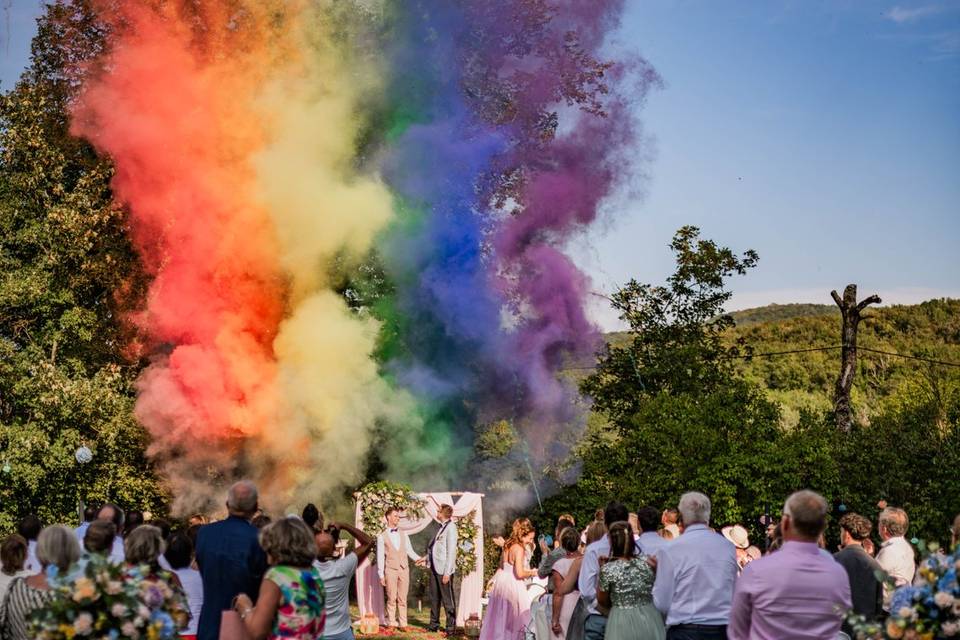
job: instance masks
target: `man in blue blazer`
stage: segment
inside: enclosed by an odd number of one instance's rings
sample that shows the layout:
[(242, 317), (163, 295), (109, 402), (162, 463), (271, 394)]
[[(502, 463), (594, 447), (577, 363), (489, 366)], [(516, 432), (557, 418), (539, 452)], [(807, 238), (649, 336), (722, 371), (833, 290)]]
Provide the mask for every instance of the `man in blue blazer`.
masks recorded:
[(251, 481), (240, 481), (230, 487), (227, 497), (228, 518), (202, 527), (198, 532), (196, 550), (196, 559), (203, 583), (203, 604), (200, 616), (197, 635), (199, 640), (219, 640), (222, 611), (231, 609), (233, 598), (240, 593), (250, 594), (255, 598), (260, 590), (260, 583), (267, 568), (266, 557), (258, 542), (258, 530), (249, 522), (258, 509), (258, 494), (256, 486)]

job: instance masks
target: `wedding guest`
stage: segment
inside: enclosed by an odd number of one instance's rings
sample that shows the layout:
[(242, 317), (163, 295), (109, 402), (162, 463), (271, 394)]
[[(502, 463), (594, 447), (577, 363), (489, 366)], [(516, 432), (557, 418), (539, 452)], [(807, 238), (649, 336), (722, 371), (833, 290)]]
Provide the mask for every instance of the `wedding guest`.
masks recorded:
[[(541, 561), (538, 567), (538, 577), (546, 579), (552, 576), (554, 564), (568, 553), (562, 546), (560, 538), (562, 532), (566, 529), (576, 526), (571, 516), (563, 515), (558, 519), (554, 534), (554, 548), (544, 553), (541, 558)], [(548, 592), (552, 592), (553, 588), (553, 581), (548, 582)]]
[(408, 536), (399, 527), (400, 509), (396, 507), (388, 507), (385, 517), (387, 528), (376, 539), (376, 563), (379, 579), (386, 592), (386, 608), (388, 627), (404, 629), (408, 628), (407, 611), (407, 602), (410, 579), (409, 559), (420, 565), (422, 559), (413, 549)]
[(667, 636), (670, 640), (713, 640), (725, 638), (730, 611), (733, 588), (738, 572), (735, 549), (732, 543), (709, 528), (711, 505), (709, 498), (702, 493), (690, 492), (681, 496), (678, 507), (682, 529), (681, 535), (659, 552), (655, 559), (656, 577), (653, 593), (654, 605), (666, 616)]
[(522, 637), (525, 628), (530, 619), (530, 601), (524, 580), (537, 575), (537, 571), (528, 568), (524, 563), (525, 545), (533, 542), (535, 531), (529, 520), (525, 518), (514, 520), (509, 538), (506, 540), (501, 558), (500, 566), (493, 579), (493, 587), (489, 596), (489, 603), (485, 612), (479, 640), (498, 640)]
[(112, 562), (121, 563), (125, 562), (123, 537), (119, 534), (124, 530), (125, 518), (124, 511), (116, 505), (111, 503), (107, 503), (102, 506), (98, 512), (97, 519), (112, 522), (116, 528), (117, 534), (114, 539), (109, 558)]
[(607, 534), (607, 526), (602, 522), (592, 522), (587, 528), (582, 536), (584, 546), (587, 547), (592, 544), (605, 538)]
[(123, 531), (121, 535), (125, 539), (134, 530), (138, 527), (144, 524), (145, 520), (143, 512), (136, 510), (128, 510), (125, 515), (125, 521)]
[(256, 607), (248, 594), (242, 593), (236, 597), (235, 608), (240, 614), (246, 628), (255, 640), (279, 640), (283, 638), (298, 638), (304, 640), (318, 640), (323, 636), (325, 625), (325, 598), (324, 587), (317, 570), (313, 565), (318, 550), (311, 530), (300, 518), (288, 517), (269, 524), (260, 532), (259, 541), (270, 565), (260, 584)]
[(323, 531), (323, 519), (317, 507), (312, 503), (308, 503), (304, 508), (301, 516), (305, 524), (306, 524), (315, 532)]
[(113, 547), (114, 540), (116, 536), (116, 529), (111, 521), (96, 520), (88, 526), (83, 539), (83, 548), (86, 555), (96, 554), (105, 558), (109, 557)]
[(666, 528), (661, 526), (657, 531), (657, 534), (662, 538), (667, 541), (671, 541), (674, 539), (674, 535), (671, 530), (666, 529)]
[(267, 526), (273, 522), (273, 520), (270, 516), (263, 512), (258, 512), (260, 513), (255, 514), (251, 521), (252, 525), (259, 531), (264, 529)]
[(1, 604), (10, 584), (14, 579), (31, 575), (25, 568), (28, 547), (25, 539), (20, 534), (12, 534), (4, 539), (0, 546), (0, 583), (0, 602)]
[(671, 507), (664, 510), (661, 517), (661, 523), (664, 529), (671, 534), (671, 539), (677, 539), (680, 535), (680, 529), (678, 524), (680, 517), (680, 512), (675, 508)]
[(209, 522), (208, 518), (202, 514), (194, 514), (187, 520), (188, 527), (198, 526), (202, 526), (208, 524)]
[(861, 542), (863, 548), (871, 557), (875, 557), (876, 553), (876, 548), (874, 543), (871, 538), (867, 538)]
[(96, 520), (98, 509), (96, 506), (91, 504), (85, 506), (83, 516), (83, 522), (75, 530), (78, 540), (82, 544), (86, 531), (90, 524), (92, 522)]
[(747, 565), (736, 584), (728, 633), (729, 640), (816, 640), (836, 638), (840, 632), (843, 613), (851, 607), (850, 585), (844, 567), (820, 552), (816, 541), (826, 526), (829, 507), (821, 495), (805, 490), (792, 494), (785, 503), (781, 522), (784, 544), (779, 551)]
[(734, 525), (721, 528), (721, 534), (735, 546), (737, 562), (739, 568), (738, 575), (751, 560), (746, 551), (750, 546), (749, 535), (746, 529), (740, 525)]
[[(913, 546), (905, 538), (909, 525), (908, 516), (904, 510), (892, 507), (886, 507), (880, 512), (878, 530), (882, 542), (876, 557), (877, 562), (888, 575), (894, 579), (895, 587), (911, 584), (914, 578), (916, 566)], [(890, 601), (894, 590), (885, 583), (883, 610), (889, 612)]]
[[(429, 569), (428, 584), (431, 603), (429, 630), (434, 631), (439, 630), (440, 610), (441, 602), (446, 613), (446, 630), (449, 635), (455, 631), (456, 619), (455, 599), (453, 592), (453, 577), (456, 570), (456, 560), (458, 544), (458, 534), (456, 525), (452, 522), (453, 508), (449, 503), (439, 506), (438, 517), (441, 526), (428, 545), (425, 555), (426, 564)], [(532, 538), (525, 543), (532, 545)]]
[(783, 543), (783, 538), (781, 526), (778, 522), (774, 527), (770, 534), (766, 553), (770, 554), (779, 550)]
[(670, 541), (662, 536), (658, 532), (658, 526), (660, 523), (661, 515), (657, 508), (650, 506), (645, 506), (637, 511), (637, 521), (641, 532), (637, 540), (643, 554), (650, 556), (656, 556), (658, 551), (662, 548), (668, 545)]
[(23, 518), (18, 524), (17, 533), (27, 541), (28, 548), (27, 557), (24, 568), (28, 572), (32, 574), (40, 573), (41, 568), (41, 564), (38, 560), (36, 554), (37, 541), (42, 529), (42, 523), (36, 515), (30, 514)]
[(186, 599), (190, 614), (190, 620), (180, 633), (182, 640), (195, 640), (203, 599), (203, 590), (202, 579), (198, 571), (192, 566), (194, 550), (192, 542), (185, 532), (176, 532), (169, 537), (163, 557), (172, 572), (178, 579)]
[(553, 640), (563, 640), (567, 638), (570, 622), (579, 599), (579, 592), (562, 593), (562, 584), (573, 568), (574, 563), (580, 556), (579, 550), (580, 536), (572, 523), (560, 531), (557, 537), (560, 543), (559, 549), (563, 551), (564, 555), (553, 563), (550, 582), (550, 589), (552, 593), (551, 630)]
[(956, 549), (959, 544), (960, 546), (960, 513), (955, 518), (952, 525), (951, 530), (951, 549)]
[(228, 517), (222, 521), (203, 526), (198, 530), (195, 556), (203, 584), (203, 602), (197, 633), (199, 640), (218, 640), (221, 621), (221, 611), (230, 609), (234, 598), (238, 593), (258, 594), (261, 580), (266, 569), (266, 556), (257, 539), (257, 529), (249, 522), (258, 509), (258, 494), (256, 486), (251, 481), (240, 481), (230, 487), (226, 502)]
[(164, 553), (166, 546), (160, 529), (151, 525), (141, 524), (130, 532), (124, 542), (126, 562), (128, 567), (142, 572), (143, 579), (149, 582), (164, 582), (183, 595), (181, 584), (176, 574), (172, 572), (164, 570), (159, 561)]
[[(863, 541), (869, 538), (872, 528), (870, 520), (856, 513), (847, 513), (839, 521), (841, 550), (834, 554), (834, 558), (846, 571), (850, 587), (853, 612), (864, 616), (869, 621), (876, 620), (882, 611), (883, 593), (882, 585), (876, 574), (883, 569), (863, 548)], [(844, 620), (843, 631), (853, 638), (853, 631)]]
[(3, 632), (3, 640), (31, 640), (34, 636), (29, 632), (28, 624), (33, 611), (42, 607), (52, 600), (54, 595), (47, 578), (48, 568), (55, 567), (59, 573), (66, 574), (80, 557), (80, 548), (74, 531), (60, 525), (53, 525), (42, 530), (38, 537), (36, 547), (36, 557), (42, 570), (38, 574), (16, 578), (9, 586), (0, 615), (0, 628)]
[(611, 526), (608, 534), (609, 542), (609, 559), (601, 566), (597, 596), (598, 605), (608, 612), (604, 640), (664, 640), (666, 636), (662, 617), (652, 603), (652, 590), (655, 578), (652, 568), (646, 561), (646, 556), (637, 554), (632, 529), (628, 523), (618, 522)]
[(374, 538), (346, 523), (333, 523), (333, 528), (347, 531), (360, 545), (349, 549), (341, 559), (336, 557), (336, 541), (330, 533), (323, 531), (314, 534), (317, 547), (317, 559), (314, 563), (323, 584), (325, 595), (326, 622), (324, 628), (324, 640), (354, 640), (349, 610), (349, 589), (351, 581), (359, 563), (365, 560), (376, 542)]
[[(578, 583), (581, 598), (586, 606), (587, 613), (584, 625), (584, 637), (588, 640), (603, 640), (607, 619), (598, 606), (597, 599), (597, 592), (600, 569), (600, 558), (609, 556), (610, 550), (610, 541), (607, 535), (587, 545), (579, 574)], [(604, 524), (607, 530), (616, 522), (627, 522), (628, 510), (621, 502), (610, 502), (604, 511)]]

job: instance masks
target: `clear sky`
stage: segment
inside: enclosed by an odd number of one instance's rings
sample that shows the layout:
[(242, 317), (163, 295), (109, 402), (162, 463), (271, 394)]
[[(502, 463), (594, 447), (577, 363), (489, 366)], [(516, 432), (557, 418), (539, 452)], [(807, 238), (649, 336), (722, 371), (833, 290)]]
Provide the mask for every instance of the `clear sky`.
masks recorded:
[[(914, 302), (938, 296), (960, 297), (960, 0), (899, 1), (851, 0), (630, 0), (619, 42), (639, 50), (661, 73), (665, 87), (652, 93), (640, 113), (650, 145), (637, 152), (650, 154), (643, 199), (613, 198), (606, 223), (573, 249), (602, 294), (631, 277), (657, 283), (672, 271), (669, 240), (680, 225), (696, 224), (706, 236), (738, 250), (755, 248), (761, 256), (759, 268), (732, 283), (735, 309), (775, 302), (830, 302), (829, 290), (858, 282), (862, 295), (877, 292), (888, 302)], [(41, 3), (36, 0), (0, 0), (0, 88), (9, 88), (26, 62)], [(595, 315), (607, 329), (616, 325), (598, 297)]]

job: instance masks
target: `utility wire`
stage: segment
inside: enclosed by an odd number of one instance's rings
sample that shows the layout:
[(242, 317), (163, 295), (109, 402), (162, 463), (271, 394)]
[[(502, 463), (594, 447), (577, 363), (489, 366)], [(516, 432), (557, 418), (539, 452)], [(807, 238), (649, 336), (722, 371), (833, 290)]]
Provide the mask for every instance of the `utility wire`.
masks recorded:
[[(757, 353), (731, 356), (723, 356), (718, 359), (747, 359), (804, 353), (835, 350), (843, 348), (841, 344), (833, 346), (815, 347), (782, 351)], [(856, 346), (856, 350), (879, 354), (921, 361), (937, 365), (960, 368), (960, 363), (945, 361), (919, 356), (892, 352), (860, 346)], [(575, 367), (567, 367), (561, 370), (591, 370), (597, 368), (594, 366), (579, 366)], [(633, 367), (637, 368), (635, 362)]]

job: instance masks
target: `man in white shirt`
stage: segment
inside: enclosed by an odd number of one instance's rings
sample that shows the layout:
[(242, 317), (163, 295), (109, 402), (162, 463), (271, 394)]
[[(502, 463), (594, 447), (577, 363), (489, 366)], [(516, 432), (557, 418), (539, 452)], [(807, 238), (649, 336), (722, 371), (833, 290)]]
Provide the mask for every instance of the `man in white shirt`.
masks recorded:
[[(578, 581), (578, 589), (582, 600), (587, 609), (587, 616), (584, 629), (584, 640), (603, 640), (606, 626), (607, 618), (597, 607), (597, 590), (601, 558), (605, 559), (609, 556), (610, 550), (609, 538), (606, 536), (589, 545), (585, 550)], [(609, 502), (603, 513), (604, 522), (608, 529), (616, 522), (627, 522), (629, 515), (627, 508), (620, 502)]]
[(421, 557), (414, 552), (407, 535), (399, 529), (400, 510), (392, 506), (386, 513), (387, 529), (376, 538), (377, 569), (381, 584), (385, 588), (387, 599), (387, 615), (389, 627), (407, 628), (407, 601), (409, 586), (409, 569), (408, 558), (417, 563), (422, 563)]
[[(906, 512), (900, 508), (887, 507), (880, 512), (878, 529), (882, 541), (876, 560), (883, 570), (895, 580), (896, 587), (911, 584), (914, 578), (916, 567), (914, 550), (910, 543), (905, 539), (909, 523)], [(884, 582), (884, 592), (883, 609), (889, 612), (893, 590)]]
[(661, 517), (659, 510), (651, 506), (645, 506), (638, 511), (637, 518), (639, 527), (641, 532), (638, 539), (638, 543), (643, 554), (649, 556), (656, 556), (659, 550), (669, 545), (671, 541), (659, 535), (658, 531), (658, 527)]
[(659, 551), (654, 561), (656, 568), (656, 578), (653, 590), (654, 605), (666, 616), (667, 640), (725, 640), (735, 582), (739, 569), (733, 544), (709, 528), (711, 505), (709, 499), (701, 493), (691, 492), (681, 496), (679, 504), (681, 535)]
[(318, 550), (318, 557), (314, 564), (323, 582), (325, 594), (325, 603), (326, 619), (323, 636), (324, 640), (354, 640), (349, 611), (349, 588), (352, 577), (359, 563), (365, 559), (375, 543), (375, 539), (348, 524), (335, 522), (331, 525), (337, 529), (345, 530), (355, 538), (359, 546), (346, 552), (342, 558), (336, 558), (336, 542), (331, 534), (326, 532), (317, 533), (315, 537)]

